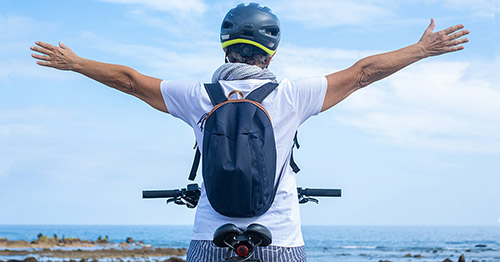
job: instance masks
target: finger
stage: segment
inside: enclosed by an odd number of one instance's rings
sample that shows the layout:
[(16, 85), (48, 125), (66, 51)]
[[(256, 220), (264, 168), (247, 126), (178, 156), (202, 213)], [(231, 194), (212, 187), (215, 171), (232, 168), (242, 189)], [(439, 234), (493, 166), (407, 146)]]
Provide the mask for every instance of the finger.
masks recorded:
[(57, 47), (50, 44), (39, 41), (35, 42), (36, 45), (37, 43), (37, 45), (42, 47), (46, 49), (53, 50), (57, 48)]
[(432, 33), (431, 32), (434, 30), (435, 26), (435, 21), (432, 17), (431, 20), (431, 21), (427, 29), (426, 28), (426, 32)]
[(39, 65), (49, 67), (51, 67), (51, 63), (49, 62), (37, 61), (36, 63)]
[(47, 49), (34, 46), (31, 46), (30, 49), (37, 52), (48, 55), (52, 54), (52, 52)]
[(462, 38), (464, 39), (453, 40), (455, 41), (450, 41), (451, 45), (458, 45), (463, 44), (469, 42), (469, 39), (467, 38)]
[(452, 52), (459, 51), (464, 49), (464, 46), (452, 46), (454, 47), (450, 47), (445, 51), (449, 52)]
[(470, 31), (468, 30), (464, 30), (457, 32), (449, 36), (449, 37), (451, 40), (460, 38), (461, 37), (470, 33)]
[(444, 33), (447, 35), (448, 35), (456, 31), (464, 28), (464, 25), (461, 24), (457, 25), (447, 28), (441, 31)]
[(61, 42), (59, 42), (59, 46), (63, 49), (70, 49), (68, 47)]
[(49, 61), (50, 59), (50, 57), (48, 56), (36, 54), (32, 54), (32, 57), (37, 59), (42, 60)]

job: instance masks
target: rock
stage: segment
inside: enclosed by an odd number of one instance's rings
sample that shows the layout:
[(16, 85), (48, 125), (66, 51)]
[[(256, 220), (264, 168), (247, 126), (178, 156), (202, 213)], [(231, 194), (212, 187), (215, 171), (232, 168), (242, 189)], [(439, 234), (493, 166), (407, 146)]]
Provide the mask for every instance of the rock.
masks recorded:
[(390, 262), (392, 261), (386, 260), (379, 260), (379, 262)]
[(483, 244), (478, 244), (473, 247), (483, 248), (488, 246), (487, 245)]
[(130, 244), (133, 243), (137, 242), (130, 237), (127, 237), (126, 239), (126, 243)]
[(412, 256), (415, 258), (423, 258), (423, 256), (419, 254)]
[(472, 260), (472, 262), (480, 262), (477, 260)]
[(451, 259), (447, 258), (444, 260), (442, 261), (444, 262), (453, 262)]
[(464, 251), (466, 252), (472, 252), (472, 250), (471, 249), (467, 249), (467, 250)]
[(403, 256), (405, 257), (411, 257), (413, 256), (409, 253), (405, 255)]
[(38, 262), (37, 259), (36, 259), (33, 257), (28, 257), (24, 259), (24, 262)]
[(458, 262), (465, 262), (465, 258), (463, 254), (459, 257), (459, 258)]
[(168, 259), (163, 262), (184, 262), (186, 261), (177, 257), (172, 257)]

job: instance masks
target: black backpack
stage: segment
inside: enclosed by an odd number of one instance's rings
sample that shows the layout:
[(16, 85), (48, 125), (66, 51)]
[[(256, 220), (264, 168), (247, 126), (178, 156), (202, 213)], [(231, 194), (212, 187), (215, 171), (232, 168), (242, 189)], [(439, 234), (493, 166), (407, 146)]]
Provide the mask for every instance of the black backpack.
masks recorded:
[[(219, 83), (204, 85), (214, 108), (199, 121), (204, 134), (203, 143), (203, 158), (202, 165), (203, 179), (208, 199), (213, 209), (224, 216), (235, 217), (250, 217), (262, 215), (270, 208), (274, 200), (278, 185), (286, 163), (281, 169), (277, 183), (275, 183), (276, 167), (277, 160), (274, 133), (270, 118), (266, 110), (262, 107), (261, 102), (279, 85), (275, 83), (267, 83), (251, 92), (244, 99), (242, 91), (234, 90), (228, 95), (229, 99), (225, 97), (224, 92)], [(189, 179), (194, 180), (200, 159), (200, 152), (198, 148)], [(235, 92), (243, 98), (239, 99), (230, 99)], [(296, 166), (291, 159), (292, 166)]]

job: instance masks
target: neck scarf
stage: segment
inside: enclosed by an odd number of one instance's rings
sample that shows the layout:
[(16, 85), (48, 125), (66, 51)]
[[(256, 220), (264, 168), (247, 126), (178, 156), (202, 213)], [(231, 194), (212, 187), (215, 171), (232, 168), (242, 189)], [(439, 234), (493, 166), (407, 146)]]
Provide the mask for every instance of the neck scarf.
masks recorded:
[(267, 69), (262, 69), (259, 67), (254, 65), (250, 65), (242, 63), (225, 63), (217, 69), (214, 73), (212, 78), (212, 82), (215, 83), (221, 80), (231, 81), (234, 80), (259, 79), (268, 79), (274, 81), (272, 82), (277, 82), (276, 77), (272, 72)]

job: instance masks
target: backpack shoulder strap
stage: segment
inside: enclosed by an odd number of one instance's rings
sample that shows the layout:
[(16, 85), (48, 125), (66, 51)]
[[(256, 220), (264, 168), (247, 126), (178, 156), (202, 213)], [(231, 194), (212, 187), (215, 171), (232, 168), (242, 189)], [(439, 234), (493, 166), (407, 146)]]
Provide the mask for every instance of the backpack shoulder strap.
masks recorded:
[(261, 103), (278, 85), (278, 83), (269, 82), (254, 90), (249, 94), (246, 97), (246, 99), (252, 100)]
[(298, 142), (298, 138), (297, 137), (298, 131), (295, 132), (294, 140), (294, 144), (292, 146), (290, 158), (290, 166), (291, 166), (294, 173), (298, 173), (300, 170), (300, 169), (294, 160), (293, 155), (293, 151), (294, 147), (298, 149), (300, 148), (300, 146)]
[(198, 146), (196, 145), (195, 147), (196, 151), (192, 166), (188, 179), (192, 181), (194, 181), (196, 177), (201, 157), (201, 153)]
[(227, 97), (226, 97), (222, 88), (222, 87), (219, 82), (215, 83), (205, 83), (204, 86), (208, 94), (211, 101), (214, 106), (225, 101), (227, 101)]
[[(219, 82), (215, 83), (206, 83), (204, 84), (205, 90), (206, 90), (213, 105), (214, 106), (227, 100), (227, 99), (221, 86)], [(194, 148), (196, 151), (195, 155), (191, 169), (188, 179), (192, 181), (194, 181), (195, 177), (196, 177), (201, 157), (201, 153), (198, 146), (197, 147), (197, 143)]]

